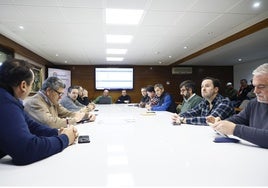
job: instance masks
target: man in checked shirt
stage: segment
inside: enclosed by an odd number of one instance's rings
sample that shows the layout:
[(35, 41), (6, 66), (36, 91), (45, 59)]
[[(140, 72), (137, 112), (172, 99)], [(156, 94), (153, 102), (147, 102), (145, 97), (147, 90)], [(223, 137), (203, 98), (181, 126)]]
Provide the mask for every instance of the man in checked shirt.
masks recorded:
[(234, 109), (231, 104), (229, 99), (224, 97), (219, 94), (220, 82), (219, 80), (211, 77), (207, 77), (202, 80), (201, 88), (201, 92), (203, 99), (197, 106), (179, 115), (175, 113), (172, 117), (172, 120), (173, 124), (180, 124), (182, 123), (198, 125), (207, 125), (206, 122), (206, 116), (220, 117), (222, 120), (227, 118), (233, 115), (234, 113)]
[(146, 109), (150, 110), (153, 106), (157, 105), (160, 99), (156, 94), (154, 88), (154, 86), (150, 85), (148, 86), (147, 86), (146, 90), (147, 94), (149, 97), (149, 99), (145, 106)]

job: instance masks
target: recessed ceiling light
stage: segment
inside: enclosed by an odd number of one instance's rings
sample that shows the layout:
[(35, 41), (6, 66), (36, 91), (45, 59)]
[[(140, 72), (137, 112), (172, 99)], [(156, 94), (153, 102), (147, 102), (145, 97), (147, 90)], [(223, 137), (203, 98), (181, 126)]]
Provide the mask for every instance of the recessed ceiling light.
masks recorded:
[(159, 60), (159, 64), (162, 64), (161, 60), (160, 62)]
[(106, 9), (106, 24), (122, 24), (131, 25), (135, 25), (139, 24), (140, 21), (142, 17), (144, 11), (142, 10), (124, 9)]
[(56, 56), (59, 56), (57, 53)]
[(182, 48), (186, 49), (189, 47), (185, 46)]
[(240, 62), (243, 60), (240, 58), (237, 60)]
[(19, 26), (19, 27), (22, 31), (24, 28), (23, 26)]
[(106, 53), (109, 54), (126, 54), (127, 53), (127, 49), (106, 49)]
[(255, 2), (253, 5), (254, 8), (258, 8), (260, 6), (260, 2)]
[(65, 63), (67, 63), (67, 60), (65, 60)]
[(124, 58), (122, 57), (106, 57), (106, 61), (123, 61)]
[(130, 43), (133, 37), (132, 35), (106, 35), (106, 42), (109, 43)]
[(170, 56), (167, 57), (172, 58), (171, 54)]

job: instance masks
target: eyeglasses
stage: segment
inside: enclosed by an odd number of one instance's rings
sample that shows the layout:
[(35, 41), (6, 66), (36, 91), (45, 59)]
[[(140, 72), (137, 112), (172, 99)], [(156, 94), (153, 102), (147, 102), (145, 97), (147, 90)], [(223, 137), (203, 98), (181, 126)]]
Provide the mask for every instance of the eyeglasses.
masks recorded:
[(65, 93), (61, 92), (60, 92), (54, 89), (52, 90), (55, 91), (59, 96), (60, 97)]

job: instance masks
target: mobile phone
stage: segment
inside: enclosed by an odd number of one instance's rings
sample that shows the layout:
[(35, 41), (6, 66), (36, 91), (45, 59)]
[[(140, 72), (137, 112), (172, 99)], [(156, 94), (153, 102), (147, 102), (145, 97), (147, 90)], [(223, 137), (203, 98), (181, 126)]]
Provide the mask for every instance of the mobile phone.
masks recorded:
[(83, 119), (78, 122), (77, 123), (77, 124), (81, 124), (89, 122), (91, 120), (89, 118), (85, 118)]
[(78, 137), (78, 143), (89, 143), (90, 141), (89, 136), (87, 135), (82, 135)]
[(216, 143), (230, 143), (230, 142), (234, 143), (238, 143), (239, 141), (239, 140), (235, 138), (225, 137), (215, 137), (215, 139), (213, 141)]

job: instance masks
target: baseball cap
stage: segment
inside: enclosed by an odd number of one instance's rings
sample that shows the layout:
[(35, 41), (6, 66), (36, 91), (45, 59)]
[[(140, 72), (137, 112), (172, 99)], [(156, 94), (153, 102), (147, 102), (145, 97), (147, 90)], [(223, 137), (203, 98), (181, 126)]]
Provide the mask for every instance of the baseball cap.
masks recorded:
[(225, 85), (227, 86), (231, 86), (232, 84), (233, 83), (229, 82)]

